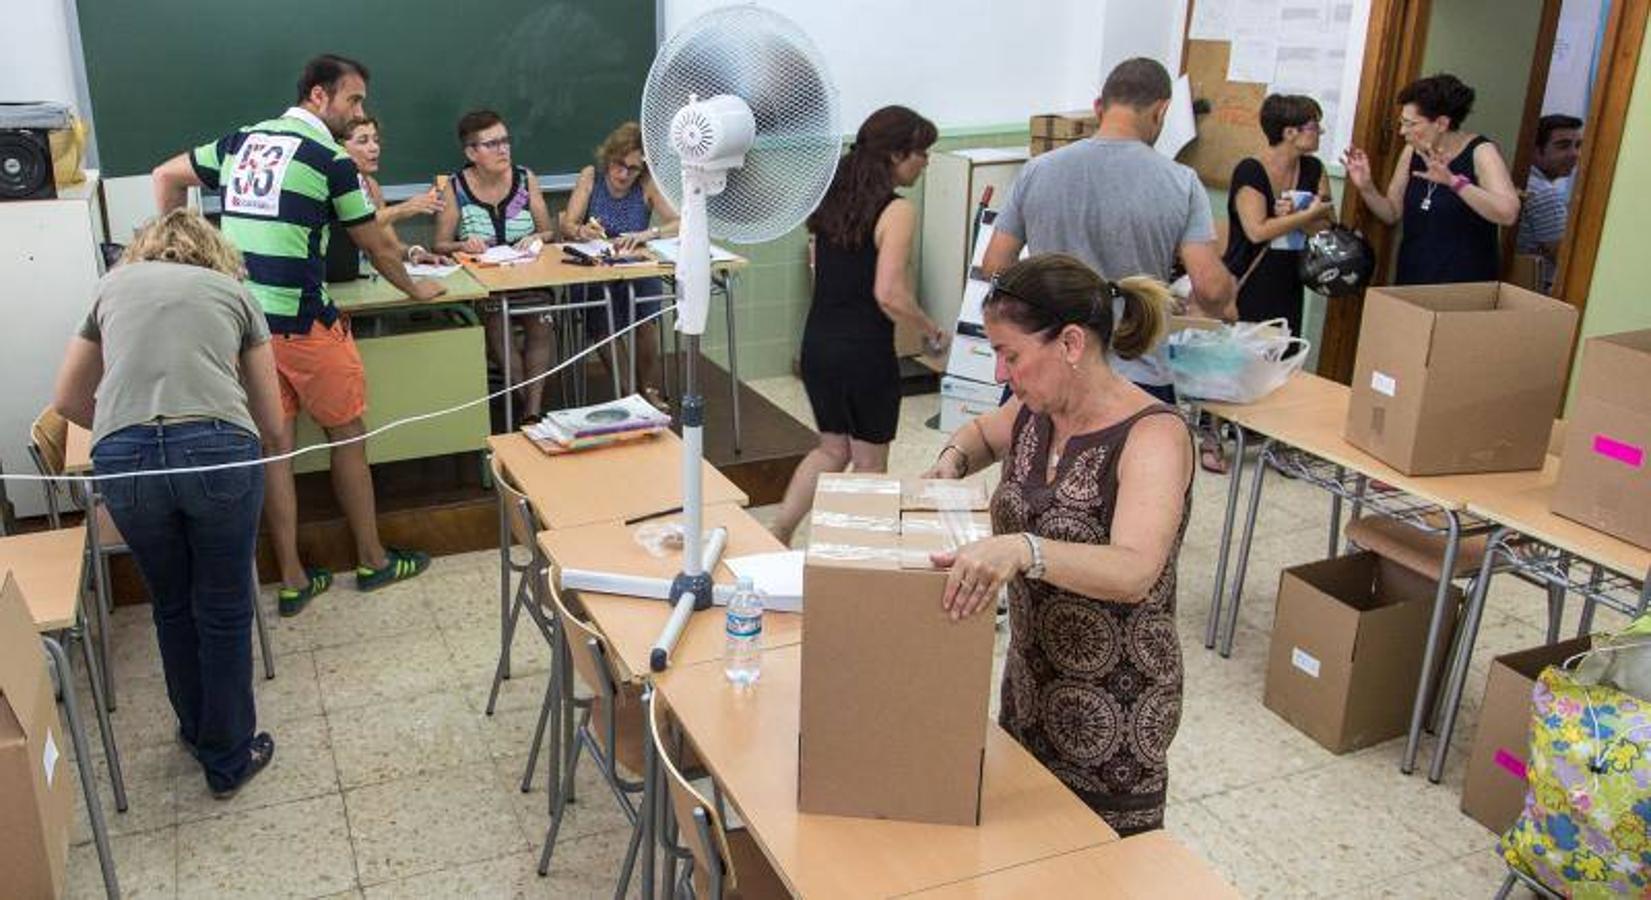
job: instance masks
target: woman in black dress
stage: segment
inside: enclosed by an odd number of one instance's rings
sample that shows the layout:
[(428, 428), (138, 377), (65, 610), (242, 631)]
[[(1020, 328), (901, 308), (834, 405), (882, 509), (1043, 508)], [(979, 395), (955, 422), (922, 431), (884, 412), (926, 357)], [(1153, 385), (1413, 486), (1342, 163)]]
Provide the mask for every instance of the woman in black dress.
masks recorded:
[(896, 195), (895, 188), (911, 186), (927, 166), (929, 149), (938, 137), (934, 124), (906, 107), (892, 106), (875, 111), (861, 126), (822, 203), (808, 221), (815, 280), (813, 298), (801, 345), (801, 371), (821, 441), (799, 464), (786, 491), (773, 531), (787, 543), (811, 503), (819, 474), (844, 471), (851, 463), (857, 472), (884, 472), (899, 418), (900, 390), (894, 343), (895, 320), (903, 320), (920, 329), (931, 350), (943, 345), (944, 335), (917, 302), (908, 265), (917, 216), (914, 204)]
[[(1301, 233), (1321, 230), (1334, 214), (1328, 179), (1322, 162), (1313, 154), (1320, 144), (1322, 110), (1317, 102), (1306, 96), (1273, 94), (1264, 99), (1258, 118), (1269, 145), (1258, 156), (1241, 159), (1232, 174), (1228, 197), (1229, 236), (1223, 262), (1239, 281), (1238, 312), (1241, 321), (1258, 322), (1284, 317), (1293, 336), (1302, 335), (1303, 287), (1298, 273)], [(1220, 475), (1228, 471), (1222, 445), (1212, 428), (1201, 435), (1200, 458), (1203, 469)]]
[(1500, 276), (1498, 227), (1514, 227), (1520, 212), (1520, 200), (1503, 157), (1491, 139), (1459, 129), (1471, 110), (1476, 93), (1453, 75), (1439, 74), (1415, 81), (1399, 92), (1399, 133), (1406, 141), (1385, 194), (1376, 191), (1367, 154), (1352, 147), (1342, 157), (1349, 179), (1373, 214), (1389, 225), (1404, 223), (1394, 282), (1398, 285), (1494, 281)]

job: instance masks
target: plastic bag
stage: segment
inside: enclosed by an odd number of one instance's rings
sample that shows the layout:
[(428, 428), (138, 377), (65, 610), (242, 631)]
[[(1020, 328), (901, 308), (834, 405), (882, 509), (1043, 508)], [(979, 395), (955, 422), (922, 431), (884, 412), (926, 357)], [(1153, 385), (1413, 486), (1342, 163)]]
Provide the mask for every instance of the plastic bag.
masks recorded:
[[(1177, 394), (1185, 397), (1232, 403), (1250, 403), (1260, 399), (1279, 387), (1304, 365), (1311, 343), (1291, 335), (1284, 318), (1260, 323), (1238, 323), (1207, 329), (1190, 328), (1171, 334), (1166, 341), (1166, 354)], [(1296, 347), (1301, 348), (1286, 360), (1285, 354)]]
[(1651, 704), (1651, 613), (1639, 617), (1626, 628), (1611, 635), (1596, 637), (1592, 650), (1583, 656), (1576, 670), (1576, 680), (1585, 684), (1602, 684), (1615, 688)]
[(1512, 867), (1565, 896), (1579, 899), (1651, 895), (1651, 705), (1607, 685), (1586, 683), (1559, 666), (1542, 671), (1533, 692), (1528, 783), (1523, 813), (1499, 843), (1504, 860)]

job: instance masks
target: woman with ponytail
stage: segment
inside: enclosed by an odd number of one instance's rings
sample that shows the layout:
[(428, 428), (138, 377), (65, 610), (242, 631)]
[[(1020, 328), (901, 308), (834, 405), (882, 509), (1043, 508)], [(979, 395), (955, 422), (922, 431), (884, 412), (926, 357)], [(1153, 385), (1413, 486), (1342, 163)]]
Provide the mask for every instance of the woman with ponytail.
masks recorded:
[(997, 355), (997, 376), (1015, 395), (1005, 406), (972, 420), (952, 436), (926, 477), (959, 479), (1002, 460), (1001, 480), (990, 505), (994, 536), (933, 558), (950, 571), (942, 605), (954, 619), (991, 610), (1007, 585), (1011, 633), (1002, 682), (1000, 724), (1123, 836), (1162, 827), (1167, 785), (1167, 751), (1180, 719), (1183, 677), (1175, 614), (1176, 563), (1190, 506), (1194, 453), (1190, 430), (1180, 414), (1108, 367), (1107, 350), (1123, 359), (1137, 358), (1154, 346), (1164, 329), (1170, 297), (1163, 283), (1143, 276), (1108, 283), (1075, 257), (1050, 253), (1019, 262), (1000, 273), (984, 303), (986, 332)]
[(900, 403), (899, 369), (893, 340), (897, 320), (918, 327), (931, 351), (944, 346), (944, 334), (918, 304), (908, 263), (917, 217), (914, 205), (896, 194), (896, 188), (912, 186), (928, 164), (928, 150), (938, 137), (933, 123), (906, 107), (889, 106), (872, 113), (860, 128), (822, 203), (808, 220), (815, 281), (814, 293), (801, 344), (801, 372), (821, 441), (799, 464), (787, 489), (773, 531), (786, 543), (810, 507), (819, 474), (844, 471), (850, 464), (859, 472), (885, 472), (889, 445), (896, 435)]

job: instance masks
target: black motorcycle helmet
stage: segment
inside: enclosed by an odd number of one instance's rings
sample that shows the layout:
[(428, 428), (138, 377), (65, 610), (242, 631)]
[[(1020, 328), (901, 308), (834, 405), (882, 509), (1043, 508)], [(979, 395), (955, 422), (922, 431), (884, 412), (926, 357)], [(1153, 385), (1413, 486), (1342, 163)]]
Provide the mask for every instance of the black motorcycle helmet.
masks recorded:
[(1375, 268), (1374, 253), (1369, 243), (1358, 233), (1339, 225), (1333, 225), (1308, 237), (1300, 258), (1299, 275), (1303, 284), (1313, 291), (1332, 298), (1351, 295), (1368, 285)]

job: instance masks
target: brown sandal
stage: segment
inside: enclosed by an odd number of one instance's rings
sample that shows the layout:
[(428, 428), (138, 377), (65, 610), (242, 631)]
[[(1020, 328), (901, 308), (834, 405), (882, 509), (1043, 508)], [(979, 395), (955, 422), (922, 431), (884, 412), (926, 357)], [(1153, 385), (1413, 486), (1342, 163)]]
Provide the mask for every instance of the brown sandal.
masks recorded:
[(1218, 475), (1224, 475), (1229, 473), (1229, 467), (1224, 454), (1224, 446), (1218, 436), (1212, 433), (1206, 432), (1200, 436), (1200, 466), (1207, 472)]

